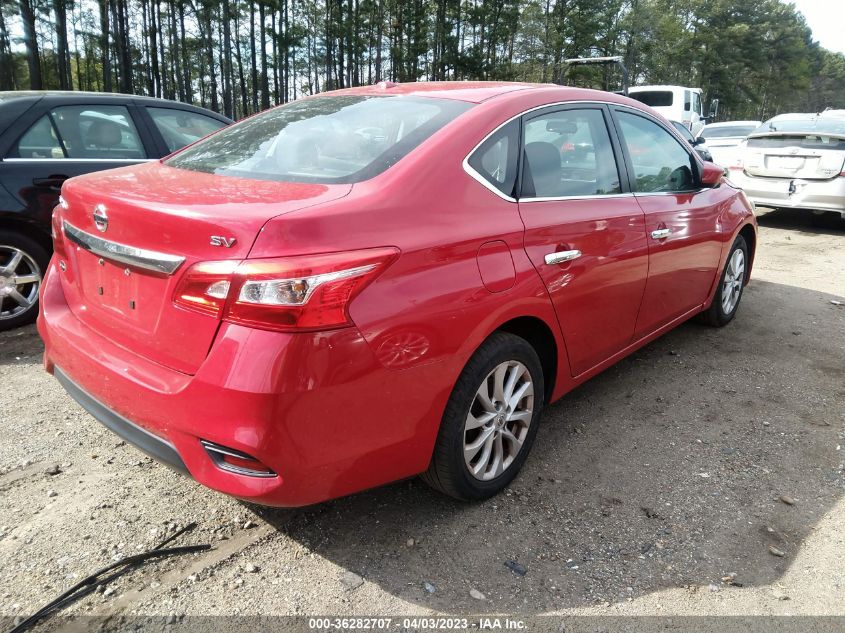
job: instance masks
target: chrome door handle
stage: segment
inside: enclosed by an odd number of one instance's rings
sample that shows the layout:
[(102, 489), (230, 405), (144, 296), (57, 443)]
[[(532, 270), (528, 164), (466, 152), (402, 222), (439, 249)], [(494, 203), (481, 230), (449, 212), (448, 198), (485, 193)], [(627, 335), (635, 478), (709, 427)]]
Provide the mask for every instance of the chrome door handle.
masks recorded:
[(552, 265), (561, 263), (579, 258), (582, 254), (580, 250), (570, 250), (566, 251), (563, 251), (547, 254), (544, 259), (546, 264)]
[(668, 237), (672, 232), (672, 230), (668, 228), (664, 228), (662, 229), (658, 229), (651, 232), (651, 237), (655, 239), (662, 239)]

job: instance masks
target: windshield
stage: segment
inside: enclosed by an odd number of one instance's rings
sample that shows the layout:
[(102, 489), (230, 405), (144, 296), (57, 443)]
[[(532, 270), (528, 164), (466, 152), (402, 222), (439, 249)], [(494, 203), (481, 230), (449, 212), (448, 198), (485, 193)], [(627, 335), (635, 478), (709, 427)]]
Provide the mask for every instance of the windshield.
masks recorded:
[(736, 137), (744, 137), (751, 133), (755, 129), (755, 125), (739, 125), (735, 126), (728, 126), (712, 127), (706, 126), (700, 134), (706, 139)]
[(686, 141), (691, 142), (695, 140), (690, 131), (686, 126), (679, 122), (675, 121), (670, 121), (670, 122)]
[(837, 117), (818, 115), (807, 115), (806, 118), (784, 118), (776, 117), (767, 121), (754, 130), (753, 134), (763, 134), (777, 132), (786, 132), (813, 133), (819, 135), (829, 134), (840, 135), (845, 135), (845, 117)]
[(653, 107), (663, 107), (672, 106), (673, 102), (673, 93), (670, 91), (644, 91), (629, 93), (630, 97), (647, 105)]
[(326, 96), (301, 100), (263, 113), (226, 128), (165, 161), (167, 165), (178, 168), (215, 174), (265, 180), (330, 184), (359, 182), (377, 175), (398, 161), (444, 125), (471, 107), (469, 103), (446, 99), (385, 96)]

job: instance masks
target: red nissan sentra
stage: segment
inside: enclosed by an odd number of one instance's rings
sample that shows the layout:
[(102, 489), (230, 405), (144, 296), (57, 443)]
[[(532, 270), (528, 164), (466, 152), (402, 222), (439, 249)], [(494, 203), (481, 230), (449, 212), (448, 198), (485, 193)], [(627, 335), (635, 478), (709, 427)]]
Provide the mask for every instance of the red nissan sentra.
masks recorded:
[(514, 478), (528, 455), (545, 405), (695, 314), (720, 327), (734, 317), (755, 256), (756, 224), (751, 205), (715, 165), (703, 162), (665, 120), (637, 101), (603, 92), (543, 85), (456, 82), (374, 86), (328, 93), (276, 108), (229, 127), (159, 162), (83, 176), (66, 181), (54, 216), (55, 252), (43, 284), (39, 330), (46, 344), (45, 367), (100, 422), (151, 455), (212, 488), (253, 502), (284, 507), (310, 504), (414, 475), (457, 499), (481, 499), (497, 493)]

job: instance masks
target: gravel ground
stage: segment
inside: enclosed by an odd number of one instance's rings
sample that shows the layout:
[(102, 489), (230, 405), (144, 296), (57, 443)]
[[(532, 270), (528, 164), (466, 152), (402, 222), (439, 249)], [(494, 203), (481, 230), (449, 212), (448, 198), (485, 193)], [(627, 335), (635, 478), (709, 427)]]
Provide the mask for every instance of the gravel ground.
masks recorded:
[(294, 512), (252, 507), (203, 488), (157, 464), (103, 428), (70, 399), (41, 366), (42, 345), (33, 326), (0, 335), (0, 617), (30, 613), (82, 577), (120, 557), (148, 548), (190, 521), (199, 526), (178, 543), (212, 543), (212, 551), (150, 564), (69, 608), (74, 614), (385, 614), (470, 613), (646, 615), (685, 614), (782, 614), (845, 615), (845, 349), (845, 307), (831, 302), (845, 297), (845, 222), (832, 222), (819, 229), (802, 213), (760, 212), (761, 233), (754, 276), (735, 322), (720, 331), (689, 322), (599, 376), (547, 409), (527, 466), (507, 492), (484, 503), (461, 504), (434, 493), (415, 479)]

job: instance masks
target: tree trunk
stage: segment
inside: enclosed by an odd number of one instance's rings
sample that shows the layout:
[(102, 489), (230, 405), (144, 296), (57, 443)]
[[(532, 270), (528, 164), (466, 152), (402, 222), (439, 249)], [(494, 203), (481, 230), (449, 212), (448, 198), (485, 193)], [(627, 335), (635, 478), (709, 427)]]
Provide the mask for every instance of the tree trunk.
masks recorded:
[(72, 89), (70, 77), (69, 60), (70, 56), (68, 43), (67, 30), (67, 20), (65, 0), (53, 0), (53, 6), (56, 22), (55, 26), (57, 35), (57, 49), (56, 53), (59, 84), (62, 90), (68, 90)]
[(43, 86), (40, 64), (40, 58), (36, 36), (34, 9), (29, 0), (20, 0), (21, 17), (23, 24), (24, 42), (26, 49), (30, 83), (31, 90), (41, 90)]
[(159, 68), (158, 47), (157, 38), (158, 32), (158, 28), (156, 12), (157, 0), (154, 0), (150, 5), (149, 22), (149, 46), (151, 69), (152, 82), (153, 88), (151, 92), (151, 96), (162, 97), (161, 84), (161, 77)]
[(283, 91), (282, 102), (286, 103), (290, 97), (290, 63), (292, 40), (289, 36), (290, 27), (289, 16), (288, 0), (282, 0), (284, 9), (284, 68)]
[(238, 10), (235, 15), (235, 30), (234, 45), (235, 57), (237, 62), (241, 96), (242, 116), (246, 116), (249, 112), (249, 101), (243, 63), (241, 47), (240, 32), (240, 15)]
[(223, 103), (225, 117), (234, 118), (232, 88), (233, 80), (231, 57), (232, 45), (231, 38), (230, 17), (230, 4), (229, 0), (223, 0), (222, 7), (222, 19), (223, 35), (221, 64), (223, 83)]
[(188, 103), (194, 103), (194, 93), (191, 78), (190, 59), (189, 52), (187, 49), (185, 19), (185, 1), (179, 2), (179, 19), (182, 59), (183, 84), (185, 91), (185, 101)]
[(209, 79), (210, 103), (212, 111), (219, 112), (218, 87), (214, 58), (214, 52), (213, 33), (211, 13), (211, 6), (204, 3), (203, 10), (205, 21), (206, 36), (205, 44)]
[[(271, 29), (270, 33), (271, 49), (271, 58), (273, 62), (273, 101), (276, 105), (280, 103), (280, 77), (279, 50), (278, 46), (279, 38), (277, 27), (277, 15), (274, 7), (270, 7), (271, 19)], [(278, 18), (281, 20), (281, 13)]]
[(260, 28), (260, 35), (259, 39), (261, 46), (261, 102), (262, 110), (270, 108), (270, 100), (268, 74), (267, 49), (266, 37), (265, 16), (265, 6), (263, 2), (259, 2)]
[(161, 8), (158, 0), (154, 0), (153, 6), (157, 16), (157, 26), (159, 31), (159, 35), (157, 39), (158, 43), (158, 54), (160, 62), (161, 96), (165, 98), (172, 98), (171, 78), (168, 73), (166, 62), (165, 47), (164, 22), (161, 15)]
[[(170, 13), (169, 28), (171, 48), (170, 52), (171, 58), (171, 65), (179, 100), (183, 103), (187, 101), (185, 86), (183, 82), (184, 77), (181, 69), (182, 57), (180, 50), (180, 45), (177, 21), (177, 3), (170, 2)], [(182, 4), (181, 0), (178, 4)]]
[(126, 0), (111, 0), (111, 5), (112, 21), (117, 27), (114, 37), (117, 51), (119, 71), (119, 88), (121, 93), (130, 94), (133, 92), (133, 82), (131, 58), (131, 54), (129, 48), (129, 43), (126, 10)]
[(0, 9), (0, 90), (5, 91), (15, 90), (15, 84), (13, 74), (13, 70), (10, 39), (2, 11)]
[[(259, 107), (258, 94), (258, 75), (255, 30), (255, 3), (250, 1), (249, 11), (250, 19), (250, 48), (251, 80), (252, 111), (257, 112)], [(263, 25), (263, 17), (261, 22)]]

